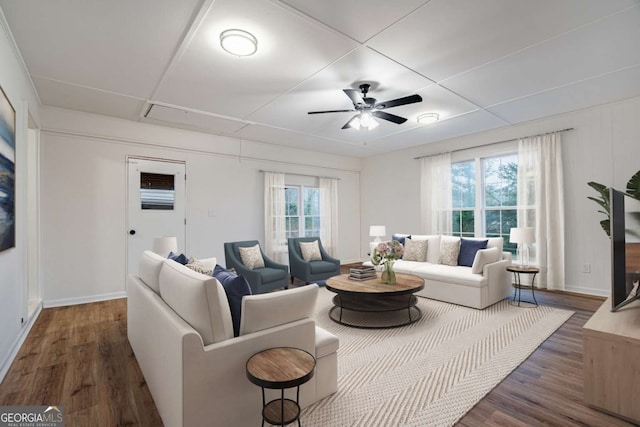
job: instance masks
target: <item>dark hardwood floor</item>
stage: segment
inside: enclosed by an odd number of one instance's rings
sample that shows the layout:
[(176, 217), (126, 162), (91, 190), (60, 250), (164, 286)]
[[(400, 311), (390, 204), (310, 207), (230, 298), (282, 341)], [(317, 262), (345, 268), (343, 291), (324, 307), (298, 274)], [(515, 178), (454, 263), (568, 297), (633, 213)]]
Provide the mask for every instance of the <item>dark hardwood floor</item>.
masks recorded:
[[(126, 337), (126, 299), (110, 301), (43, 310), (0, 387), (0, 405), (64, 405), (65, 426), (162, 426), (161, 420)], [(493, 425), (498, 426), (630, 426), (631, 424), (586, 407), (582, 402), (583, 383), (582, 372), (582, 327), (603, 301), (595, 298), (550, 292), (536, 292), (539, 303), (577, 312), (545, 342), (522, 364), (460, 420), (459, 426)]]

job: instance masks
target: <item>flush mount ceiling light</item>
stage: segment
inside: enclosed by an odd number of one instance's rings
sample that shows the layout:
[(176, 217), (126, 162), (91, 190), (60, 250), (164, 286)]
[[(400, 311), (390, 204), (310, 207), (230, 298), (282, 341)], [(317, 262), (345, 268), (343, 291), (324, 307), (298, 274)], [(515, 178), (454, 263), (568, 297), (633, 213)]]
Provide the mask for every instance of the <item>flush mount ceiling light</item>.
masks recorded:
[(249, 56), (254, 54), (257, 50), (257, 38), (250, 33), (239, 29), (230, 29), (223, 31), (220, 35), (220, 43), (222, 48), (229, 53), (236, 56)]
[(439, 119), (439, 114), (437, 113), (426, 113), (419, 115), (417, 118), (417, 122), (421, 124), (429, 124), (437, 122)]

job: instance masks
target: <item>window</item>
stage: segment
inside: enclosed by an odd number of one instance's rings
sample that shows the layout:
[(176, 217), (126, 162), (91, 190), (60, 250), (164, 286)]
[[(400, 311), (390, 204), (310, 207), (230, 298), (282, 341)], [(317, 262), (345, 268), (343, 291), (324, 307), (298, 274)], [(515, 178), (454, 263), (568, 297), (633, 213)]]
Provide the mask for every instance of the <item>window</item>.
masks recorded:
[(146, 210), (174, 210), (175, 190), (174, 175), (141, 172), (140, 177), (140, 189), (141, 209)]
[(454, 163), (451, 164), (452, 187), (452, 207), (453, 235), (465, 237), (481, 236), (492, 237), (504, 237), (504, 251), (516, 252), (516, 245), (509, 242), (510, 229), (517, 226), (517, 188), (518, 160), (517, 153), (499, 156), (484, 158)]
[(320, 211), (319, 207), (320, 199), (320, 188), (300, 186), (285, 186), (285, 220), (286, 234), (287, 238), (294, 237), (318, 237), (320, 234)]

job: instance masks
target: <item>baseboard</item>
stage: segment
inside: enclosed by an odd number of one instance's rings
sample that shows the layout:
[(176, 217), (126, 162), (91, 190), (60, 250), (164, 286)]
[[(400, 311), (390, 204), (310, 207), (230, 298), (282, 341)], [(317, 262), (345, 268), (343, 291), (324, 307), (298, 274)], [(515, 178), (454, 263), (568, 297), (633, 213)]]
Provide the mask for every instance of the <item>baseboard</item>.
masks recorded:
[(47, 308), (65, 306), (83, 304), (108, 300), (124, 298), (126, 297), (126, 292), (119, 292), (104, 294), (95, 295), (84, 297), (70, 298), (64, 299), (52, 300), (44, 301), (44, 307)]
[(0, 368), (0, 384), (3, 381), (15, 358), (18, 352), (22, 346), (32, 327), (37, 319), (42, 310), (43, 305), (39, 303), (38, 307), (27, 323), (22, 329), (20, 333), (12, 345), (11, 350), (8, 357), (3, 363)]
[(591, 288), (577, 287), (569, 286), (571, 287), (565, 287), (564, 291), (573, 293), (590, 295), (602, 297), (609, 297), (611, 293), (610, 290), (595, 289)]

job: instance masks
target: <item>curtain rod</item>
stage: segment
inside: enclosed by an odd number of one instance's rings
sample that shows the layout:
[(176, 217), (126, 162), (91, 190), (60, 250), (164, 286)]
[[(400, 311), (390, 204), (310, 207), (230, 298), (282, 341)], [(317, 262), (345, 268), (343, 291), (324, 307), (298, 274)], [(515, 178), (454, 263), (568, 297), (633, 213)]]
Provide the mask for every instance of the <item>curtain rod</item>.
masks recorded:
[[(449, 152), (448, 153), (452, 153), (471, 149), (480, 147), (484, 147), (503, 143), (520, 140), (518, 139), (533, 137), (546, 135), (548, 134), (564, 132), (574, 130), (574, 128), (567, 128), (564, 129), (553, 131), (532, 135), (525, 136), (511, 139), (494, 142), (478, 146), (448, 151)], [(415, 157), (414, 158), (415, 160), (447, 153), (442, 151), (441, 153), (431, 154)]]
[(293, 173), (276, 171), (264, 170), (260, 169), (259, 172), (282, 173), (286, 175), (287, 174), (292, 175), (303, 176), (319, 178), (325, 178), (332, 179), (341, 180), (341, 178), (325, 176), (322, 176), (307, 174)]

